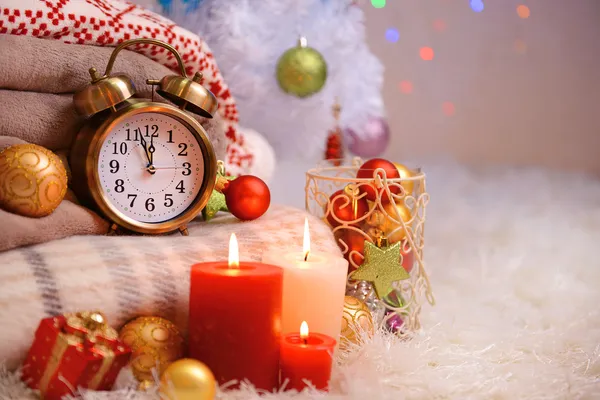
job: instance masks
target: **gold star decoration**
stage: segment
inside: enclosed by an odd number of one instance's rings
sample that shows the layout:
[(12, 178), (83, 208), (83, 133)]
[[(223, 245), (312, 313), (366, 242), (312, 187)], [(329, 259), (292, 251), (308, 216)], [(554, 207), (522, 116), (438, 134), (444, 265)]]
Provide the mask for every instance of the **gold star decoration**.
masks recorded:
[(364, 257), (364, 263), (352, 274), (351, 278), (355, 280), (362, 280), (371, 282), (379, 299), (385, 298), (389, 293), (393, 291), (392, 283), (396, 281), (407, 279), (409, 278), (409, 274), (402, 266), (400, 262), (400, 251), (401, 241), (386, 247), (379, 248), (371, 242), (365, 240)]
[[(225, 200), (225, 195), (214, 189), (205, 207), (202, 211), (202, 214), (205, 221), (209, 221), (220, 211), (227, 212), (229, 211)], [(231, 176), (226, 176), (219, 171), (217, 174), (217, 180), (221, 177), (226, 179), (230, 181), (236, 178)]]

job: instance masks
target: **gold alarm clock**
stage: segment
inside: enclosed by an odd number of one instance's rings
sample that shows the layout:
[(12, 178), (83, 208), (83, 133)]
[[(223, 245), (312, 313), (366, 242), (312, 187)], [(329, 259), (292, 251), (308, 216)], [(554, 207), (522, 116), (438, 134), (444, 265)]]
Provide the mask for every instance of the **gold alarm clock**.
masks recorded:
[[(92, 83), (74, 95), (76, 112), (89, 118), (77, 136), (70, 155), (74, 189), (82, 201), (102, 214), (113, 222), (111, 231), (120, 227), (143, 234), (159, 234), (178, 230), (187, 236), (187, 224), (198, 215), (207, 203), (215, 184), (217, 169), (217, 162), (213, 148), (203, 127), (189, 113), (211, 119), (218, 106), (215, 96), (199, 83), (202, 76), (199, 72), (191, 80), (186, 76), (184, 64), (178, 52), (170, 45), (154, 39), (133, 39), (122, 43), (115, 48), (108, 62), (104, 75), (100, 76), (94, 67), (90, 69)], [(164, 48), (173, 54), (178, 63), (180, 75), (166, 76), (159, 80), (148, 79), (146, 83), (157, 87), (156, 92), (176, 105), (133, 98), (135, 91), (133, 83), (127, 75), (110, 74), (117, 55), (125, 47), (146, 42)]]

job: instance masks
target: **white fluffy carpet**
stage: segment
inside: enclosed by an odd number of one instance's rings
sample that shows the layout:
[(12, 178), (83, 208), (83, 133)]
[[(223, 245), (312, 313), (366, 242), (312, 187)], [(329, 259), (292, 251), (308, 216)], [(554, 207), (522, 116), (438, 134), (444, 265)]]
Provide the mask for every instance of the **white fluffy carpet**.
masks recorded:
[[(600, 183), (583, 176), (517, 170), (471, 173), (458, 167), (427, 167), (429, 189), (432, 199), (428, 210), (426, 256), (437, 301), (436, 307), (425, 307), (422, 314), (423, 332), (413, 341), (403, 342), (381, 334), (349, 356), (347, 362), (335, 368), (333, 390), (327, 398), (360, 400), (371, 399), (587, 399), (600, 398), (600, 206)], [(0, 372), (0, 399), (30, 399), (13, 375)], [(153, 395), (123, 391), (119, 393), (86, 393), (86, 400), (115, 399), (157, 399)], [(321, 398), (327, 396), (308, 391), (300, 394), (281, 393), (260, 397), (266, 399), (298, 399)], [(249, 390), (220, 395), (223, 400), (258, 399), (258, 395)]]

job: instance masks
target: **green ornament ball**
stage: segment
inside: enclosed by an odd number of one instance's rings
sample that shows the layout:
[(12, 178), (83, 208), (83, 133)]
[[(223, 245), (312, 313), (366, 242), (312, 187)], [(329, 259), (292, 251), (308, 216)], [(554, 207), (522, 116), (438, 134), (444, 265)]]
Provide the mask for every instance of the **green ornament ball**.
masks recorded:
[(277, 78), (279, 85), (283, 91), (301, 98), (310, 96), (320, 91), (325, 84), (327, 77), (327, 63), (321, 54), (313, 48), (301, 45), (288, 49), (279, 59), (277, 65)]

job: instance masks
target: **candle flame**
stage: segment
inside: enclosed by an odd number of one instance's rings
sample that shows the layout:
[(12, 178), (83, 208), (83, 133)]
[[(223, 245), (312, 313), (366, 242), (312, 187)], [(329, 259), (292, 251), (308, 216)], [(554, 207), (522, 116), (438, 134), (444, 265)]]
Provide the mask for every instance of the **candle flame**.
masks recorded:
[(303, 245), (304, 261), (307, 261), (309, 253), (310, 253), (310, 234), (309, 229), (308, 220), (309, 219), (305, 218), (304, 235), (303, 241)]
[(230, 238), (229, 245), (229, 249), (228, 264), (229, 268), (239, 268), (239, 251), (237, 239), (234, 233), (232, 233)]
[(304, 321), (301, 323), (300, 330), (300, 337), (305, 340), (308, 338), (309, 334), (309, 330), (308, 325), (306, 321)]

